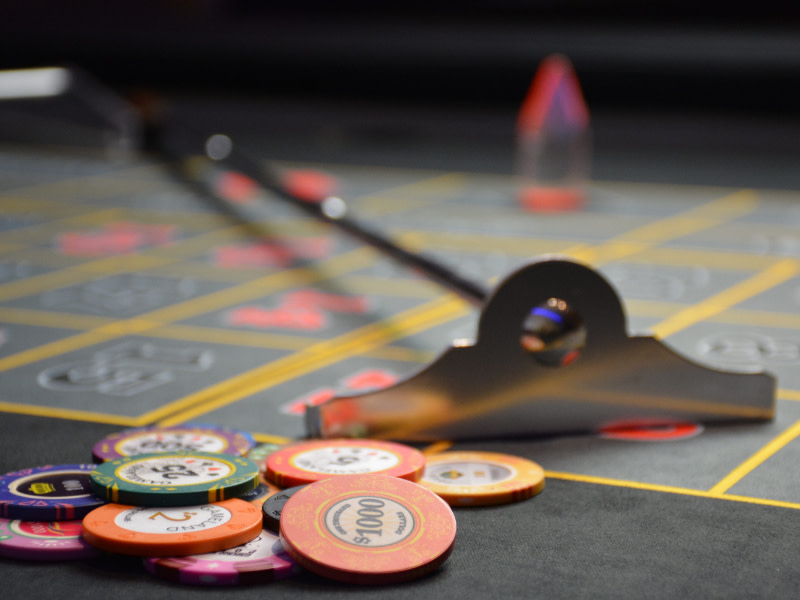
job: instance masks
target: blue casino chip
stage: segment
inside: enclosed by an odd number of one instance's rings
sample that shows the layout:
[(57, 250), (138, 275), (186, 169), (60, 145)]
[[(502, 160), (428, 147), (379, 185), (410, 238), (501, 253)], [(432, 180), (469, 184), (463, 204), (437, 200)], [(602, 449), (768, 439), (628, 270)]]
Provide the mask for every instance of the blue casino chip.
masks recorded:
[(59, 521), (80, 519), (94, 509), (104, 504), (104, 500), (98, 497), (93, 493), (90, 482), (90, 473), (96, 468), (95, 464), (70, 464), (66, 465), (50, 465), (31, 468), (8, 473), (0, 478), (0, 518), (34, 521)]

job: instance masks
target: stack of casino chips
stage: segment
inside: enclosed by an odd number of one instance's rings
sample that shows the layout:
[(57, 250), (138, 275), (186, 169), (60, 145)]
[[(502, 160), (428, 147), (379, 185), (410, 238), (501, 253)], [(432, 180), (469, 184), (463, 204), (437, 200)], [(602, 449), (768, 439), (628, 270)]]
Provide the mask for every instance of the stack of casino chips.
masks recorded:
[(544, 487), (544, 472), (529, 460), (506, 455), (476, 452), (447, 452), (427, 456), (415, 448), (393, 442), (372, 440), (321, 440), (259, 445), (245, 432), (204, 425), (126, 430), (98, 442), (92, 450), (96, 464), (48, 466), (12, 472), (0, 479), (0, 556), (32, 560), (58, 560), (92, 558), (105, 553), (141, 556), (145, 569), (156, 576), (181, 583), (205, 585), (240, 585), (274, 581), (306, 570), (333, 580), (359, 584), (395, 583), (415, 579), (438, 568), (453, 551), (457, 525), (451, 506), (497, 504), (530, 498)]
[(97, 550), (83, 539), (81, 519), (94, 509), (104, 504), (103, 500), (93, 495), (89, 483), (89, 476), (95, 465), (87, 464), (69, 464), (65, 465), (50, 465), (10, 472), (0, 478), (0, 556), (19, 558), (30, 560), (62, 560), (88, 558), (97, 555)]

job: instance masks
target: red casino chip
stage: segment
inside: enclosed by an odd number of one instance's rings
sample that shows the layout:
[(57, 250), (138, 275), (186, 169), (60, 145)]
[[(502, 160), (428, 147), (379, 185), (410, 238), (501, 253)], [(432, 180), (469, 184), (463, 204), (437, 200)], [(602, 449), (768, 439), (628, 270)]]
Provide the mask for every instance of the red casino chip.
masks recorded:
[(280, 526), (281, 540), (288, 553), (298, 564), (319, 575), (339, 581), (358, 584), (384, 584), (408, 581), (424, 575), (438, 568), (452, 552), (456, 535), (456, 521), (451, 508), (434, 493), (414, 483), (398, 478), (379, 475), (349, 475), (319, 481), (300, 490), (287, 501), (281, 513)]
[(598, 436), (607, 439), (630, 441), (652, 442), (665, 441), (677, 441), (694, 437), (702, 433), (704, 429), (702, 425), (697, 423), (645, 419), (641, 420), (628, 420), (610, 424), (601, 428), (597, 431)]
[(344, 475), (367, 474), (381, 474), (416, 481), (421, 478), (425, 465), (425, 458), (422, 453), (411, 447), (387, 441), (350, 439), (318, 440), (291, 445), (272, 454), (267, 459), (266, 477), (280, 487), (293, 487), (307, 484), (324, 479)]

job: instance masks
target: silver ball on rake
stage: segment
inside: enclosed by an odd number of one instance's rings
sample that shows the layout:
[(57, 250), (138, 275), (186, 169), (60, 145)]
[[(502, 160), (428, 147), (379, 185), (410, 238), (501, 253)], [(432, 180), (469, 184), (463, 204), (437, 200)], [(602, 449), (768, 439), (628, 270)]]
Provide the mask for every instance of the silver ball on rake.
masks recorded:
[(533, 308), (523, 321), (520, 342), (521, 347), (542, 365), (558, 367), (568, 365), (578, 358), (586, 340), (586, 329), (581, 316), (562, 299), (553, 297)]

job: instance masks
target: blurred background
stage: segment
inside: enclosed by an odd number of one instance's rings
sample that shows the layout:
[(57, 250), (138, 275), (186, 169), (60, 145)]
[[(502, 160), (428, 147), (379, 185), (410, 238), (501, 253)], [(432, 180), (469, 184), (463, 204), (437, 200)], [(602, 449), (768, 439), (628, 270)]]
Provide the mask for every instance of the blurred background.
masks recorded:
[[(123, 94), (151, 88), (179, 103), (186, 115), (214, 126), (258, 137), (261, 152), (290, 159), (396, 162), (435, 167), (508, 171), (515, 115), (540, 60), (550, 53), (563, 53), (572, 59), (593, 118), (598, 157), (594, 174), (599, 177), (646, 179), (653, 176), (636, 158), (641, 147), (665, 153), (662, 160), (678, 160), (683, 154), (723, 153), (746, 168), (744, 156), (786, 168), (787, 155), (793, 165), (800, 132), (800, 6), (795, 2), (734, 3), (709, 1), (539, 0), (362, 2), (306, 0), (278, 4), (253, 0), (148, 0), (113, 5), (97, 0), (69, 3), (34, 0), (7, 4), (0, 14), (0, 68), (14, 68), (73, 63), (81, 66)], [(452, 141), (449, 158), (439, 151), (408, 153), (407, 145), (420, 139)], [(694, 161), (687, 161), (684, 180), (714, 183), (714, 164), (693, 171)], [(465, 147), (481, 146), (487, 156), (473, 162)], [(618, 159), (629, 150), (635, 168), (624, 169)], [(606, 170), (605, 152), (616, 153), (613, 167)], [(732, 185), (764, 185), (763, 181), (726, 181)]]

